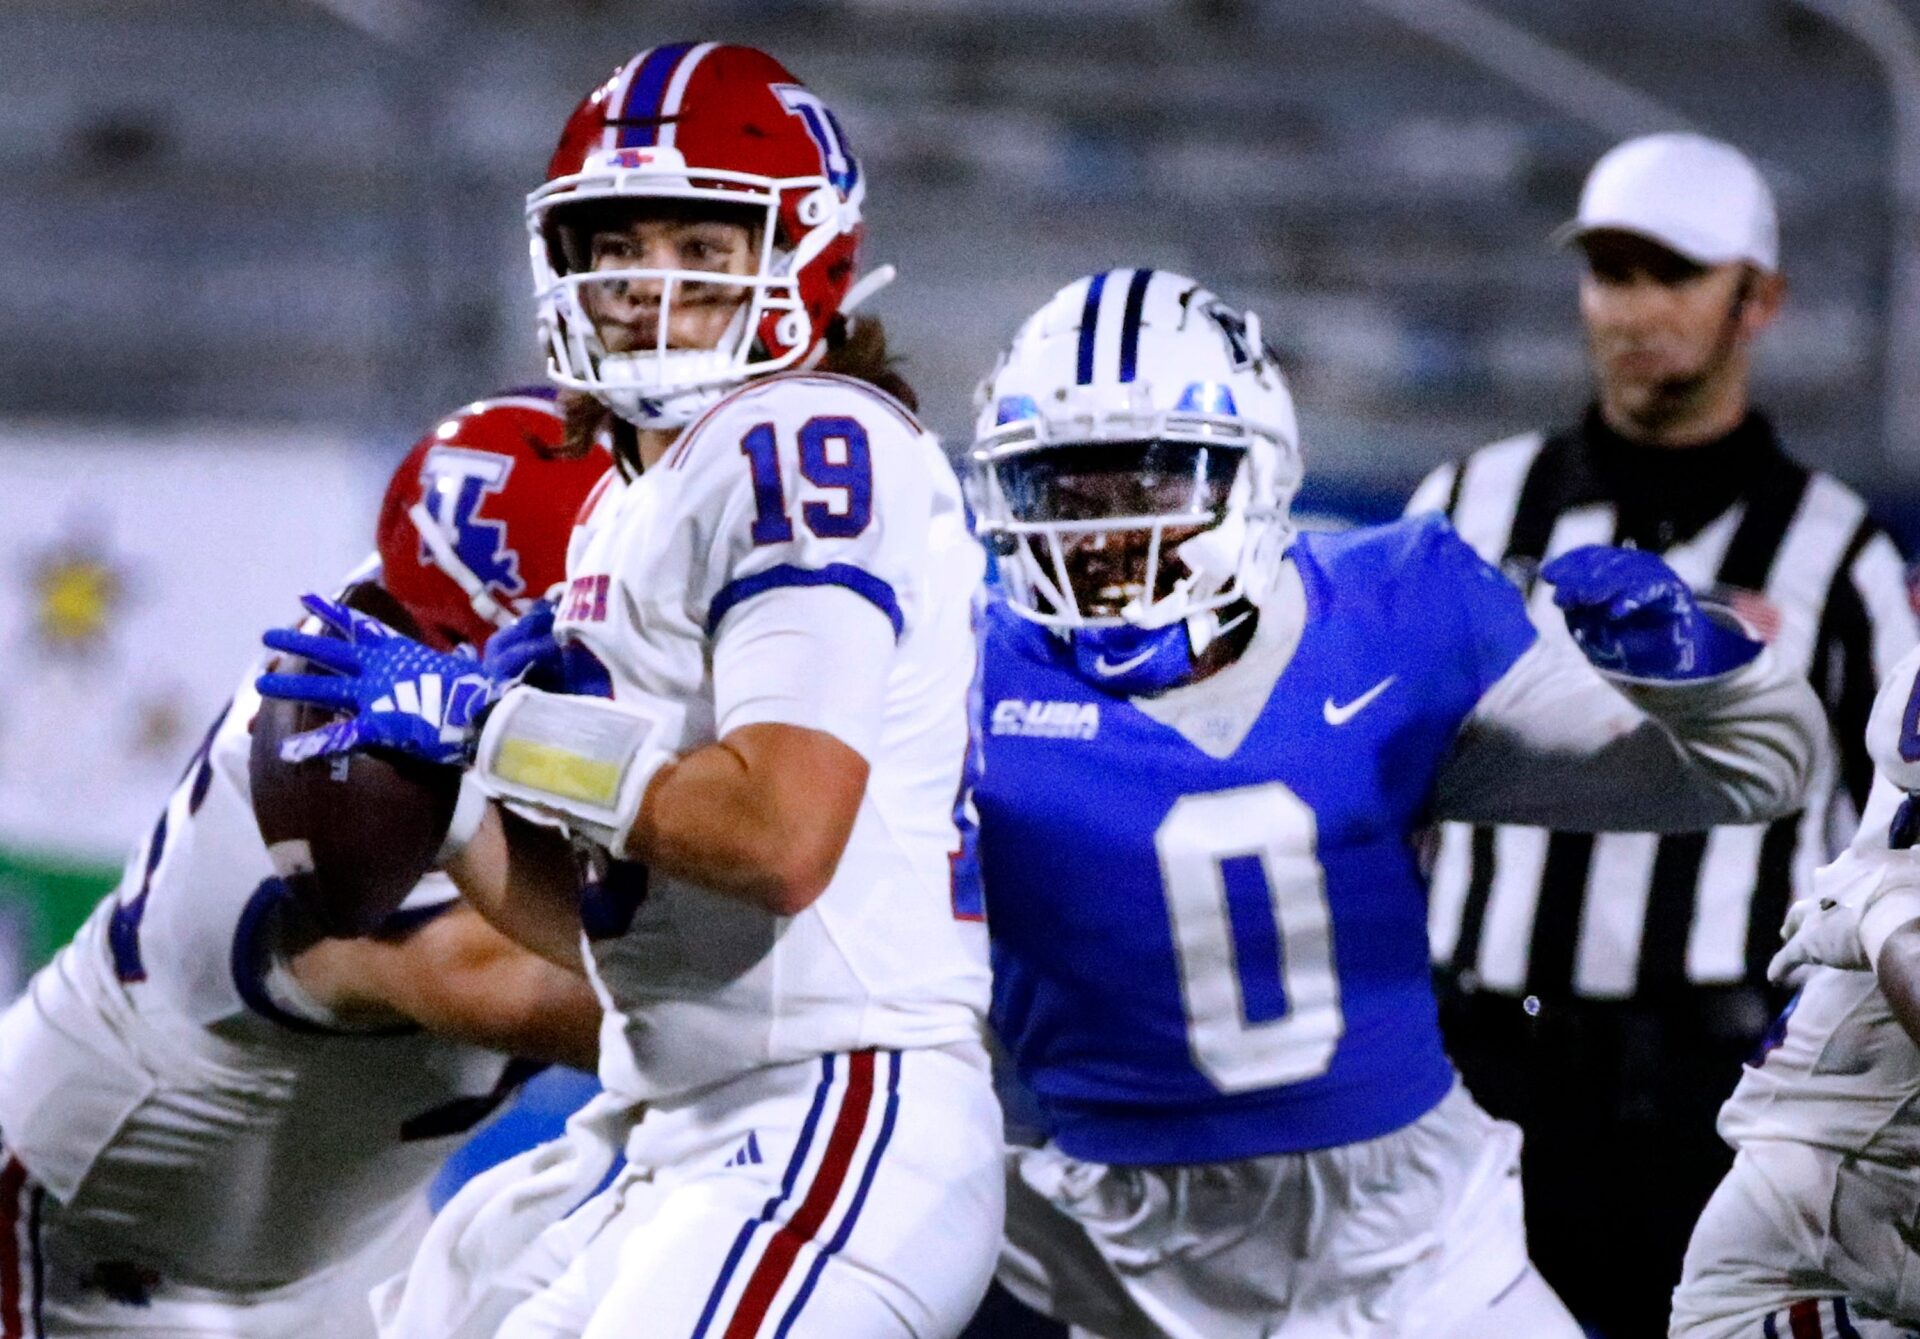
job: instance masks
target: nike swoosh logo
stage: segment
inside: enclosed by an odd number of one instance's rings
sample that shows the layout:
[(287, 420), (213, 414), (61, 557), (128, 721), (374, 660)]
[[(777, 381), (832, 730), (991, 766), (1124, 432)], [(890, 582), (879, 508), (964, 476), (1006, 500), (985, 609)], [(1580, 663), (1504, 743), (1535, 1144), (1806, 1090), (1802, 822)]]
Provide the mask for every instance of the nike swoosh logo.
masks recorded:
[(1109, 663), (1103, 655), (1097, 655), (1094, 664), (1095, 671), (1103, 676), (1111, 677), (1123, 674), (1144, 663), (1153, 656), (1158, 648), (1151, 647), (1141, 653), (1118, 664)]
[(1328, 725), (1337, 727), (1345, 724), (1382, 694), (1395, 682), (1397, 675), (1392, 675), (1344, 706), (1336, 704), (1330, 696), (1323, 703), (1323, 717)]

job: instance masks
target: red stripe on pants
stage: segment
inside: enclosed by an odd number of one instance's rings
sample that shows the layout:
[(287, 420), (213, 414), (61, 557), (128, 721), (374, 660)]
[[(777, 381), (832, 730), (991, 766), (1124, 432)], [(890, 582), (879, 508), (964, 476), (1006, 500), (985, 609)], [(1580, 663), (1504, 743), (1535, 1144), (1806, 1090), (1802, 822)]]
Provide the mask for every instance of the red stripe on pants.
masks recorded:
[(838, 1198), (864, 1128), (874, 1088), (875, 1052), (868, 1050), (849, 1055), (849, 1085), (811, 1187), (794, 1216), (777, 1230), (747, 1284), (722, 1339), (748, 1339), (758, 1330), (785, 1280), (802, 1245), (810, 1242)]
[(0, 1339), (23, 1339), (24, 1331), (22, 1316), (22, 1273), (19, 1249), (20, 1204), (26, 1179), (25, 1168), (16, 1158), (9, 1158), (0, 1175)]
[(1792, 1339), (1821, 1339), (1822, 1330), (1817, 1301), (1805, 1300), (1793, 1303), (1788, 1312)]

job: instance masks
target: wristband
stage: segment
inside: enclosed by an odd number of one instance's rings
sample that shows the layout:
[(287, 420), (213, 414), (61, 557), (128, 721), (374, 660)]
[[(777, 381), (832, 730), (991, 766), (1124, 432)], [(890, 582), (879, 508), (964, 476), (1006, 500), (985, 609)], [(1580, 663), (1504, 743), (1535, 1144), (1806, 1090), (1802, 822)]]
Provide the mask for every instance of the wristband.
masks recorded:
[(621, 859), (651, 779), (676, 756), (669, 746), (679, 735), (684, 714), (678, 704), (662, 699), (633, 697), (617, 702), (605, 698), (555, 694), (522, 685), (511, 689), (490, 712), (481, 736), (475, 772), (490, 796), (533, 806), (564, 819), (570, 827)]
[(1897, 886), (1878, 892), (1869, 899), (1860, 916), (1858, 934), (1870, 970), (1876, 971), (1881, 949), (1894, 931), (1920, 917), (1920, 886), (1909, 885)]

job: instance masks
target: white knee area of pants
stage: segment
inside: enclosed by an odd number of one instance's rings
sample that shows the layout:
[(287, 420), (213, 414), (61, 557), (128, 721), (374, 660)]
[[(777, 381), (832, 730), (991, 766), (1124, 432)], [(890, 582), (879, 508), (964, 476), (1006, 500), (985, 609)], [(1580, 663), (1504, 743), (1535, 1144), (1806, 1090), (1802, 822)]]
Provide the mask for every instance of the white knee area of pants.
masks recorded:
[[(796, 1339), (948, 1339), (959, 1333), (986, 1290), (1003, 1224), (1001, 1123), (984, 1056), (955, 1050), (872, 1055), (870, 1082), (852, 1083), (853, 1056), (768, 1067), (689, 1103), (649, 1108), (626, 1137), (627, 1170), (549, 1232), (571, 1261), (561, 1275), (520, 1301), (497, 1332), (498, 1339), (628, 1339), (643, 1314), (648, 1334), (692, 1334), (704, 1314), (715, 1336), (749, 1315), (756, 1336), (779, 1332)], [(777, 1242), (817, 1195), (819, 1210), (785, 1247)], [(843, 1152), (830, 1162), (825, 1150), (838, 1135)]]

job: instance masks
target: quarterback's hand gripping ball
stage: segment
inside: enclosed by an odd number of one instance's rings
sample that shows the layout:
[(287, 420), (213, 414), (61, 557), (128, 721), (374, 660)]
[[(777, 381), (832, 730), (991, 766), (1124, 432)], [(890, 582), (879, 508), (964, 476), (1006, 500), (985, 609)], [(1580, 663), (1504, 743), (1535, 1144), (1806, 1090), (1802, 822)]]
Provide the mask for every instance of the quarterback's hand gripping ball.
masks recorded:
[(482, 656), (482, 668), (498, 692), (515, 683), (523, 682), (557, 692), (557, 683), (563, 673), (562, 650), (553, 632), (556, 610), (554, 602), (543, 599), (534, 602), (515, 622), (493, 634), (487, 641)]
[[(376, 931), (437, 860), (457, 808), (462, 773), (388, 752), (361, 752), (289, 762), (283, 746), (295, 739), (318, 735), (339, 721), (333, 710), (301, 700), (264, 698), (252, 723), (247, 785), (255, 818), (273, 865), (294, 901), (325, 934), (352, 936)], [(382, 621), (382, 625), (411, 633), (415, 625), (408, 609), (377, 584), (362, 581), (343, 592), (337, 604)], [(325, 678), (336, 684), (342, 682), (301, 657), (280, 657), (275, 666), (283, 679)], [(344, 641), (316, 637), (315, 642), (342, 648)]]
[(464, 766), (469, 759), (480, 716), (495, 697), (493, 685), (479, 663), (469, 656), (438, 652), (357, 610), (308, 593), (301, 603), (336, 635), (329, 637), (282, 629), (269, 630), (262, 640), (272, 649), (304, 657), (332, 674), (263, 674), (256, 683), (261, 695), (349, 713), (331, 724), (290, 737), (282, 743), (282, 758), (289, 763), (371, 749), (388, 751), (437, 765)]
[(557, 610), (551, 599), (537, 601), (515, 622), (492, 635), (486, 643), (481, 664), (497, 699), (513, 686), (524, 685), (552, 693), (608, 697), (612, 694), (611, 683), (604, 666), (584, 644), (561, 641), (553, 631)]
[(1759, 655), (1764, 645), (1716, 621), (1702, 609), (1689, 586), (1656, 554), (1640, 550), (1591, 545), (1576, 548), (1546, 564), (1539, 575), (1555, 587), (1554, 598), (1578, 647), (1594, 666), (1609, 673), (1642, 680), (1684, 681), (1710, 678), (1741, 668)]

